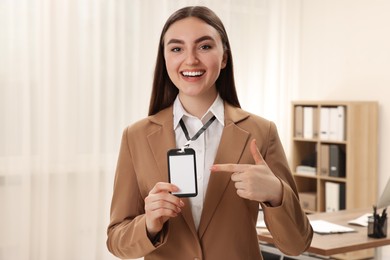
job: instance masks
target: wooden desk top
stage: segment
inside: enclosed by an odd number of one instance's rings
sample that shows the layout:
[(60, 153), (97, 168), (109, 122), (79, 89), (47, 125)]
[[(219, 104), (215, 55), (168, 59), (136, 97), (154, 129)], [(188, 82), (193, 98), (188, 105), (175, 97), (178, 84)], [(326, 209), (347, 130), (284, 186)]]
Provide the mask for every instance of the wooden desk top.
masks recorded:
[[(367, 213), (371, 213), (373, 209), (356, 209), (354, 210), (345, 210), (337, 212), (327, 213), (319, 213), (308, 215), (309, 220), (325, 220), (337, 224), (350, 227), (356, 230), (357, 232), (337, 234), (330, 234), (322, 235), (314, 233), (311, 245), (307, 252), (327, 256), (337, 254), (350, 252), (363, 249), (375, 248), (381, 246), (390, 245), (390, 234), (385, 238), (378, 239), (376, 238), (371, 238), (367, 236), (367, 227), (364, 227), (348, 224), (349, 221), (359, 217)], [(259, 229), (258, 236), (260, 241), (262, 241), (273, 244), (272, 236), (267, 232), (263, 232)], [(387, 230), (390, 231), (389, 220)]]

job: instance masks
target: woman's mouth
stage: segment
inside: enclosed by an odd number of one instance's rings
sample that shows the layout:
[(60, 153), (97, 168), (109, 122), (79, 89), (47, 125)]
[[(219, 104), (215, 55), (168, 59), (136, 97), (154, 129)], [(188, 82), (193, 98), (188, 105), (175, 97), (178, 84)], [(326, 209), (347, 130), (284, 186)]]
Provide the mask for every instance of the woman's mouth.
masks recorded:
[(185, 77), (198, 77), (202, 76), (205, 72), (206, 71), (182, 71), (181, 74)]

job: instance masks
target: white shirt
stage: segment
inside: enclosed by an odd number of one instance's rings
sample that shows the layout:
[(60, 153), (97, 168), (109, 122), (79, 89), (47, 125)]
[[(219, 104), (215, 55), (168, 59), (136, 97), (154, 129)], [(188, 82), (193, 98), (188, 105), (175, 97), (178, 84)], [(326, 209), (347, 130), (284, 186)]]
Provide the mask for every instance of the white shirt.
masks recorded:
[(187, 141), (184, 133), (179, 123), (182, 118), (191, 139), (209, 120), (213, 115), (216, 116), (216, 120), (194, 141), (191, 142), (189, 146), (195, 150), (196, 158), (198, 192), (198, 196), (190, 198), (192, 213), (196, 229), (198, 229), (203, 207), (203, 204), (210, 176), (210, 167), (213, 165), (217, 151), (224, 126), (224, 106), (222, 98), (218, 95), (214, 102), (205, 114), (200, 120), (186, 112), (177, 96), (173, 105), (173, 126), (175, 133), (175, 137), (177, 148), (181, 148)]

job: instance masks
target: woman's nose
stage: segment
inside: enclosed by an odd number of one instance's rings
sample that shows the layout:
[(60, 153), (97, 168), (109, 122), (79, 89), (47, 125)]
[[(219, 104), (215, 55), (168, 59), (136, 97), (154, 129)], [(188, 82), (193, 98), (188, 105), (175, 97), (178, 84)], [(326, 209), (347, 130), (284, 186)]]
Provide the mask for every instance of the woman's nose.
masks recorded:
[(186, 60), (186, 64), (189, 65), (195, 65), (199, 63), (199, 61), (195, 52), (194, 51), (190, 51), (187, 53)]

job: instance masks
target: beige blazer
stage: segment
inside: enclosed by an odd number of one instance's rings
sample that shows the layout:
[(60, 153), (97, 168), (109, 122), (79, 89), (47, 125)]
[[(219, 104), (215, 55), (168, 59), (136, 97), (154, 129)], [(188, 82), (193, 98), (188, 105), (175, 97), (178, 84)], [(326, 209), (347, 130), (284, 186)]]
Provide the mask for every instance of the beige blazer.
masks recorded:
[[(147, 237), (144, 210), (144, 199), (157, 181), (168, 182), (167, 151), (176, 147), (173, 126), (173, 115), (172, 106), (154, 115), (142, 120), (125, 129), (123, 134), (115, 178), (107, 243), (109, 251), (121, 258), (136, 258), (145, 256), (145, 260), (198, 259), (215, 260), (222, 259), (227, 260), (262, 259), (257, 238), (256, 223), (260, 203), (239, 197), (228, 173), (212, 173), (210, 177), (199, 228), (195, 229), (189, 201), (184, 199), (186, 205), (178, 216), (167, 221), (161, 233), (160, 239), (153, 244)], [(297, 255), (309, 247), (313, 232), (308, 220), (299, 203), (296, 187), (292, 176), (274, 123), (229, 105), (225, 103), (225, 125), (216, 157), (214, 163), (231, 163), (254, 164), (249, 148), (250, 140), (256, 138), (259, 150), (269, 167), (283, 184), (283, 198), (282, 205), (278, 207), (270, 207), (262, 203), (266, 224), (273, 236), (277, 247), (286, 254)]]

